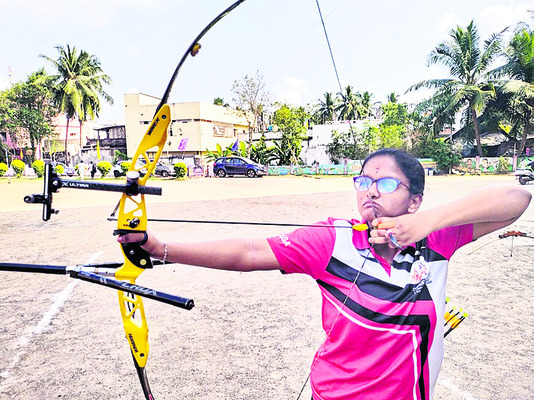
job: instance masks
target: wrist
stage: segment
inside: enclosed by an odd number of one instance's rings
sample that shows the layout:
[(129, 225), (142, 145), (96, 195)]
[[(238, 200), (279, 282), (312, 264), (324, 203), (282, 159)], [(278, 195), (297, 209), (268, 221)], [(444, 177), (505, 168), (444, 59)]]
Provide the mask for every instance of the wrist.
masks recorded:
[(165, 242), (163, 242), (163, 255), (161, 259), (163, 264), (165, 264), (167, 260), (168, 254), (168, 244), (165, 240)]

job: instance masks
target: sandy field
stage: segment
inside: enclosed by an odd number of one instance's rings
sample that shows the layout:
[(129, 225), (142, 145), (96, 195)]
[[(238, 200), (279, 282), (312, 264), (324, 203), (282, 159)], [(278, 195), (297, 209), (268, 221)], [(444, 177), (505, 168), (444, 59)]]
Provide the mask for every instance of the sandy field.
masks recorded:
[[(314, 352), (325, 337), (320, 325), (320, 294), (313, 279), (301, 275), (284, 276), (278, 272), (231, 273), (178, 265), (164, 265), (147, 271), (136, 281), (141, 285), (195, 299), (196, 306), (190, 312), (150, 300), (144, 301), (150, 332), (151, 351), (146, 369), (155, 399), (245, 399), (294, 400), (305, 382)], [(0, 399), (144, 399), (124, 334), (114, 290), (58, 275), (0, 272)], [(464, 308), (470, 316), (445, 339), (445, 357), (434, 399), (534, 399), (534, 240), (526, 238), (498, 239), (498, 234), (511, 229), (534, 235), (534, 204), (522, 218), (507, 229), (487, 236), (459, 250), (450, 263), (448, 291), (452, 303)], [(184, 182), (153, 180), (150, 185), (163, 187), (163, 196), (147, 198), (149, 217), (300, 223), (311, 223), (329, 217), (357, 217), (355, 194), (350, 177), (266, 177), (259, 179), (236, 178), (191, 180)], [(121, 261), (120, 249), (112, 234), (114, 224), (105, 220), (118, 200), (119, 194), (63, 189), (54, 198), (54, 206), (61, 211), (48, 222), (41, 221), (41, 206), (22, 203), (25, 194), (42, 192), (42, 180), (0, 180), (0, 261), (69, 265), (84, 263)], [(233, 225), (168, 224), (153, 222), (149, 227), (163, 238), (188, 241), (234, 237), (275, 235), (290, 228)], [(515, 183), (513, 176), (429, 176), (423, 208), (435, 207), (479, 187), (495, 183)], [(301, 398), (309, 400), (311, 391), (307, 386)], [(534, 184), (527, 187), (533, 193)]]

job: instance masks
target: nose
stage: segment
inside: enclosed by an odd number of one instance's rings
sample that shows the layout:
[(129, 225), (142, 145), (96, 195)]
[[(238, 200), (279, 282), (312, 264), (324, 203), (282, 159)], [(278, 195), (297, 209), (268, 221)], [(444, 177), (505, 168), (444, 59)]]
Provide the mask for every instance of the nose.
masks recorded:
[(371, 198), (376, 198), (379, 196), (379, 192), (377, 187), (377, 183), (376, 181), (372, 183), (367, 192), (368, 197)]

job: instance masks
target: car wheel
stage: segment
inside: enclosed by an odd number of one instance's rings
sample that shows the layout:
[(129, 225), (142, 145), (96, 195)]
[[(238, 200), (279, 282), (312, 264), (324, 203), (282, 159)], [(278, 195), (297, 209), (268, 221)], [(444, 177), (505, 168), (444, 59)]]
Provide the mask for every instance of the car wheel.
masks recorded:
[(161, 174), (162, 177), (168, 177), (169, 175), (170, 174), (166, 171), (162, 171)]
[(247, 174), (246, 172), (247, 177), (252, 178), (253, 178), (257, 175), (256, 174), (255, 170), (251, 169), (247, 170)]
[(113, 170), (114, 176), (115, 178), (119, 178), (121, 175), (121, 173), (119, 171), (115, 170), (114, 172)]
[(219, 169), (216, 174), (217, 174), (218, 177), (223, 178), (226, 176), (226, 172), (222, 169)]
[(529, 178), (524, 176), (520, 176), (519, 179), (519, 183), (522, 185), (524, 185), (528, 183), (529, 179)]

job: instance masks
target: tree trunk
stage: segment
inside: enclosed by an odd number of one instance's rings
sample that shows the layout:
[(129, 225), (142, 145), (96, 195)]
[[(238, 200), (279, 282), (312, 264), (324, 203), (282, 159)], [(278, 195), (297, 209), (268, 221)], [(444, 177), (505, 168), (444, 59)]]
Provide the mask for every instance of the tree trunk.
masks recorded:
[(518, 150), (518, 156), (521, 155), (525, 147), (527, 137), (528, 133), (530, 130), (530, 119), (532, 114), (532, 110), (528, 109), (525, 114), (524, 117), (525, 121), (524, 122), (524, 127), (521, 139)]
[(83, 141), (83, 121), (81, 120), (79, 120), (80, 130), (80, 155), (81, 153), (82, 147), (83, 147), (82, 143)]
[(69, 117), (67, 116), (66, 132), (65, 145), (65, 164), (69, 165), (68, 164), (68, 144), (69, 126)]
[(252, 143), (253, 129), (251, 124), (249, 124), (249, 137), (247, 149), (247, 158), (250, 158), (251, 150)]
[(470, 108), (471, 115), (473, 119), (473, 125), (475, 133), (475, 137), (477, 148), (478, 155), (481, 157), (483, 156), (482, 151), (480, 134), (480, 130), (478, 120), (476, 114), (476, 112), (474, 108)]

